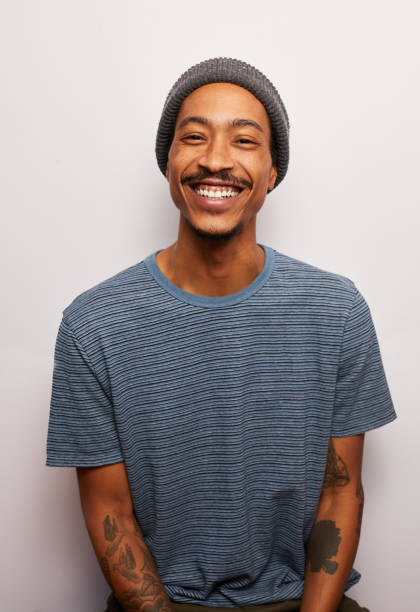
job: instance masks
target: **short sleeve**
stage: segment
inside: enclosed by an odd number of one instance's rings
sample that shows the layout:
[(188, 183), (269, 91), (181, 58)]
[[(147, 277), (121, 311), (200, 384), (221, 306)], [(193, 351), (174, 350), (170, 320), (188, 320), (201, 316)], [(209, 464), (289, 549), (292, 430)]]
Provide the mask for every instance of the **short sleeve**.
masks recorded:
[(113, 408), (111, 399), (98, 378), (85, 351), (63, 317), (58, 330), (55, 348), (47, 442), (47, 466), (98, 466), (123, 461), (114, 418)]
[(332, 428), (331, 437), (341, 437), (355, 435), (379, 427), (392, 421), (397, 417), (386, 378), (377, 337), (369, 307), (359, 290), (355, 287), (355, 293), (353, 303), (344, 328), (336, 385)]

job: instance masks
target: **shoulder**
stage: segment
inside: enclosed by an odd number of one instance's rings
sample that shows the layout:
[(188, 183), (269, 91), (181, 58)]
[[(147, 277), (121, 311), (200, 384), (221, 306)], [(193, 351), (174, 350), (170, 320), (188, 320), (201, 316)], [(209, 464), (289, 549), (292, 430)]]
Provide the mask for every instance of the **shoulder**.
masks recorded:
[(63, 310), (63, 320), (76, 333), (86, 328), (103, 327), (121, 319), (139, 295), (146, 292), (151, 279), (143, 260), (105, 279), (77, 295), (73, 299)]
[(272, 277), (272, 284), (276, 286), (289, 296), (308, 301), (312, 300), (314, 304), (339, 305), (346, 310), (350, 309), (358, 292), (357, 288), (353, 280), (345, 275), (322, 268), (308, 262), (290, 256), (273, 249), (274, 255), (274, 263)]

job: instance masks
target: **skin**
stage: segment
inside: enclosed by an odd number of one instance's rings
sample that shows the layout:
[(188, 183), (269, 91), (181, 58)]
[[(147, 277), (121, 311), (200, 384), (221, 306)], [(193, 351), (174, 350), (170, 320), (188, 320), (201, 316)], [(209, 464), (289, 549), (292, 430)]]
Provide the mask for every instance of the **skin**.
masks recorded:
[[(256, 217), (263, 204), (268, 191), (273, 188), (277, 173), (270, 151), (271, 128), (268, 116), (262, 103), (246, 89), (229, 83), (212, 83), (196, 89), (183, 101), (177, 118), (173, 140), (169, 153), (166, 173), (173, 202), (180, 212), (177, 241), (157, 255), (156, 261), (161, 270), (170, 280), (181, 288), (195, 294), (213, 297), (235, 293), (250, 284), (261, 271), (264, 265), (264, 252), (256, 243)], [(198, 205), (189, 183), (198, 177), (216, 178), (233, 181), (243, 189), (239, 197), (223, 210), (211, 209)], [(231, 126), (235, 119), (252, 121), (259, 126), (247, 125)], [(201, 117), (206, 123), (186, 120), (190, 117)]]

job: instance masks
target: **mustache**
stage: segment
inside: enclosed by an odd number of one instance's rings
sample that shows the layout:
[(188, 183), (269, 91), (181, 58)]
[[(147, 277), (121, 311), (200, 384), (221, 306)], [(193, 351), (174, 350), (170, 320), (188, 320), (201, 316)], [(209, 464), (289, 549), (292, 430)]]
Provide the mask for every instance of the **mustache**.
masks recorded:
[(214, 173), (202, 172), (186, 175), (181, 179), (181, 183), (184, 184), (188, 182), (197, 182), (201, 180), (209, 178), (216, 179), (226, 182), (241, 188), (245, 187), (252, 188), (252, 183), (244, 179), (239, 179), (225, 171), (221, 171)]

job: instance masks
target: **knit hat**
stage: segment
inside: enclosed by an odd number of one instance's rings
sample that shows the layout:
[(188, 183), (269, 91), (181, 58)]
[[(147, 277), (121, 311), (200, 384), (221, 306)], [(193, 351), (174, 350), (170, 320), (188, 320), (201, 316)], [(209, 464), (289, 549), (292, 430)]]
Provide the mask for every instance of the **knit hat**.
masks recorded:
[(192, 66), (181, 75), (172, 87), (166, 99), (158, 127), (155, 150), (158, 164), (161, 171), (165, 176), (169, 150), (172, 142), (176, 120), (182, 102), (194, 90), (206, 84), (217, 82), (229, 82), (243, 87), (250, 91), (264, 106), (270, 120), (273, 143), (272, 148), (278, 173), (274, 184), (273, 189), (281, 182), (287, 172), (289, 157), (289, 119), (283, 103), (276, 89), (269, 79), (259, 70), (246, 62), (232, 58), (218, 57), (202, 61)]

